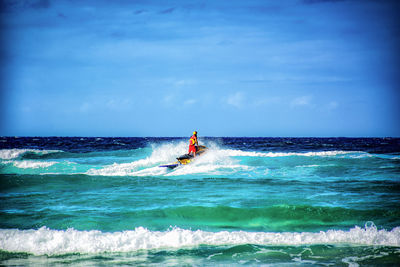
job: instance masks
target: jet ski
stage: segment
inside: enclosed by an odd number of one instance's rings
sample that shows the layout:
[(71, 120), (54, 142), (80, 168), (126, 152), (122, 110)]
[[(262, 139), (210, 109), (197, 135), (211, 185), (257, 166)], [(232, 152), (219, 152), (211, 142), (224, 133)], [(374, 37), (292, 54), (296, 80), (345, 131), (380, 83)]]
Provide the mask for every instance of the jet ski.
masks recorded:
[(200, 145), (196, 147), (196, 157), (193, 157), (195, 156), (189, 154), (185, 154), (181, 156), (176, 158), (177, 160), (176, 162), (169, 164), (165, 165), (161, 165), (158, 167), (165, 167), (171, 169), (173, 169), (181, 165), (186, 165), (194, 161), (194, 159), (203, 154), (208, 148), (205, 146), (200, 146)]

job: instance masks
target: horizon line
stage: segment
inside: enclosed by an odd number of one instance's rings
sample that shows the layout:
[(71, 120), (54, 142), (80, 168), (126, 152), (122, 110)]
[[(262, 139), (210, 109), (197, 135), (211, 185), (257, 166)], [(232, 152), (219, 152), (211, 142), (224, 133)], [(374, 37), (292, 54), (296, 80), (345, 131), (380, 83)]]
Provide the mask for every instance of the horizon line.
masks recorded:
[[(77, 135), (72, 136), (64, 135), (41, 135), (43, 136), (35, 135), (25, 135), (19, 136), (3, 135), (5, 136), (0, 136), (0, 138), (47, 138), (51, 137), (62, 138), (187, 138), (187, 136), (81, 136)], [(257, 138), (372, 138), (384, 139), (387, 138), (400, 138), (400, 136), (199, 136), (199, 138)]]

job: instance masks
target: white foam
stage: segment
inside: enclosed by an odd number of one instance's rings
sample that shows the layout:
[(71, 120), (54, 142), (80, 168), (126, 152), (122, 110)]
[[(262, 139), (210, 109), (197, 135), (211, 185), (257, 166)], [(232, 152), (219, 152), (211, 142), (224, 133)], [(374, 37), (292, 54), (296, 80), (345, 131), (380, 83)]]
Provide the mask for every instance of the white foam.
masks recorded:
[[(301, 165), (295, 167), (297, 168), (311, 168), (320, 167), (320, 165), (317, 165), (314, 164), (310, 165)], [(323, 165), (326, 166), (328, 165)]]
[(151, 155), (145, 158), (135, 161), (128, 163), (115, 163), (104, 167), (100, 169), (91, 169), (86, 172), (87, 175), (93, 175), (116, 176), (136, 176), (159, 175), (165, 173), (165, 169), (161, 168), (158, 168), (158, 165), (176, 161), (176, 157), (183, 154), (187, 152), (187, 146), (186, 142), (181, 142), (177, 144), (175, 143), (167, 143), (159, 145), (160, 146), (153, 145), (153, 150)]
[(191, 163), (189, 168), (182, 166), (171, 171), (163, 168), (157, 168), (158, 165), (171, 163), (176, 161), (176, 157), (186, 153), (188, 147), (187, 142), (183, 142), (176, 143), (166, 143), (159, 145), (153, 145), (153, 150), (151, 156), (128, 163), (115, 163), (99, 169), (95, 168), (89, 170), (84, 174), (91, 175), (118, 176), (141, 176), (158, 175), (173, 176), (193, 174), (204, 174), (204, 173), (216, 175), (223, 174), (235, 173), (239, 171), (250, 172), (254, 170), (254, 167), (240, 164), (240, 161), (236, 157), (242, 156), (247, 157), (277, 157), (300, 156), (310, 157), (315, 156), (327, 157), (340, 155), (365, 153), (366, 152), (336, 151), (327, 151), (299, 153), (289, 152), (266, 152), (268, 153), (237, 150), (233, 149), (221, 149), (218, 145), (211, 143), (206, 144), (209, 148), (206, 153)]
[(239, 170), (250, 171), (252, 168), (248, 166), (238, 164), (236, 160), (227, 155), (224, 150), (218, 149), (215, 144), (211, 143), (210, 142), (208, 151), (191, 163), (189, 168), (186, 166), (182, 166), (171, 171), (165, 168), (159, 168), (158, 165), (171, 163), (176, 161), (176, 157), (186, 153), (188, 148), (187, 142), (181, 142), (177, 143), (167, 143), (159, 145), (160, 146), (153, 145), (151, 156), (128, 163), (115, 163), (104, 167), (100, 169), (91, 169), (86, 172), (87, 175), (121, 176), (147, 176), (158, 175), (173, 176), (193, 174), (199, 174), (208, 173), (206, 174), (232, 173)]
[(49, 162), (39, 161), (28, 160), (24, 160), (22, 161), (5, 161), (2, 163), (7, 164), (11, 164), (16, 167), (22, 169), (29, 169), (46, 168), (51, 166), (57, 163), (58, 162), (54, 162), (48, 161)]
[(222, 174), (227, 175), (231, 173), (235, 173), (239, 171), (250, 171), (254, 168), (248, 166), (237, 164), (226, 164), (222, 165), (208, 164), (199, 164), (197, 165), (193, 163), (188, 167), (183, 166), (180, 168), (178, 168), (173, 171), (169, 173), (166, 173), (165, 176), (175, 176), (186, 175), (201, 174), (214, 175), (218, 175)]
[[(257, 167), (240, 164), (240, 160), (234, 157), (244, 156), (242, 157), (276, 157), (299, 156), (304, 156), (308, 157), (313, 156), (333, 156), (351, 153), (355, 152), (335, 151), (312, 152), (302, 153), (289, 153), (269, 152), (267, 153), (246, 151), (230, 149), (221, 149), (214, 144), (211, 144), (209, 150), (202, 156), (198, 158), (192, 163), (190, 164), (190, 168), (178, 168), (173, 171), (166, 174), (166, 176), (172, 176), (192, 174), (198, 174), (205, 173), (214, 175), (235, 173), (243, 171), (248, 173), (254, 171)], [(315, 167), (319, 165), (308, 165), (305, 167)]]
[(167, 169), (165, 168), (161, 168), (157, 166), (155, 167), (153, 167), (140, 170), (128, 173), (130, 174), (128, 175), (135, 176), (142, 176), (140, 177), (147, 176), (156, 176), (165, 174), (167, 171)]
[(114, 176), (121, 176), (132, 175), (138, 167), (147, 165), (148, 161), (147, 159), (142, 159), (144, 160), (140, 160), (130, 163), (123, 163), (121, 164), (115, 163), (111, 165), (105, 166), (104, 168), (98, 169), (91, 169), (86, 172), (87, 175), (93, 175)]
[(166, 231), (151, 231), (140, 226), (134, 230), (110, 233), (104, 233), (96, 230), (86, 231), (79, 231), (74, 229), (62, 230), (53, 230), (45, 227), (35, 230), (0, 229), (0, 249), (11, 252), (25, 252), (37, 255), (54, 255), (70, 253), (128, 252), (143, 249), (163, 249), (189, 247), (201, 245), (236, 245), (245, 244), (268, 245), (286, 245), (339, 244), (364, 245), (400, 246), (400, 227), (396, 227), (390, 231), (377, 229), (374, 225), (363, 228), (357, 226), (347, 231), (337, 230), (331, 230), (314, 233), (310, 232), (284, 232), (280, 233), (266, 232), (250, 232), (240, 231), (230, 232), (226, 231), (216, 232), (208, 232), (200, 230), (194, 231), (176, 228)]
[[(212, 142), (207, 142), (208, 151), (201, 156), (197, 158), (188, 166), (182, 166), (172, 170), (164, 168), (157, 168), (157, 166), (175, 162), (177, 156), (187, 153), (188, 145), (186, 141), (157, 144), (152, 145), (152, 153), (147, 157), (128, 163), (116, 163), (98, 168), (89, 169), (85, 174), (90, 175), (117, 176), (151, 176), (155, 175), (174, 176), (189, 175), (194, 174), (223, 175), (240, 172), (253, 172), (257, 167), (241, 164), (239, 157), (255, 157), (270, 158), (295, 156), (306, 157), (332, 157), (345, 155), (345, 157), (354, 157), (372, 156), (368, 153), (359, 151), (342, 151), (338, 150), (334, 151), (294, 152), (265, 152), (247, 151), (231, 149), (224, 149)], [(310, 165), (305, 167), (315, 167), (318, 165)]]
[(207, 152), (200, 157), (195, 158), (195, 160), (188, 166), (183, 166), (172, 171), (166, 174), (165, 176), (171, 176), (186, 175), (197, 174), (218, 175), (223, 174), (225, 175), (242, 171), (251, 172), (254, 168), (250, 166), (240, 164), (239, 160), (233, 158), (223, 150), (219, 149), (215, 144), (211, 143)]
[(26, 153), (31, 153), (42, 154), (42, 155), (51, 153), (60, 152), (62, 151), (58, 150), (46, 150), (26, 149), (1, 149), (0, 152), (0, 159), (7, 160), (11, 159), (15, 159)]
[(318, 156), (323, 157), (327, 157), (340, 155), (351, 154), (358, 154), (360, 153), (369, 155), (368, 154), (368, 153), (357, 151), (330, 151), (308, 152), (302, 152), (304, 153), (296, 152), (266, 152), (268, 153), (259, 152), (245, 151), (239, 150), (228, 149), (224, 150), (221, 150), (221, 152), (226, 154), (226, 155), (235, 157), (236, 156), (257, 157), (281, 157), (296, 156), (313, 157)]

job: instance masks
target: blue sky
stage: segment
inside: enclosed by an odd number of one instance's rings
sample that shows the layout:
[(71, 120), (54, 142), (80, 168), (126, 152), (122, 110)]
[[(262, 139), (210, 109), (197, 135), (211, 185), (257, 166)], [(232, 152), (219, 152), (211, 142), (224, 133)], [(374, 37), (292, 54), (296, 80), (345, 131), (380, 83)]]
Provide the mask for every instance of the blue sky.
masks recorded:
[(0, 135), (39, 136), (43, 135), (80, 136), (189, 136), (195, 128), (203, 136), (400, 136), (399, 37), (400, 23), (396, 17), (400, 10), (399, 1), (351, 0), (226, 1), (199, 1), (57, 0), (1, 0), (1, 120)]

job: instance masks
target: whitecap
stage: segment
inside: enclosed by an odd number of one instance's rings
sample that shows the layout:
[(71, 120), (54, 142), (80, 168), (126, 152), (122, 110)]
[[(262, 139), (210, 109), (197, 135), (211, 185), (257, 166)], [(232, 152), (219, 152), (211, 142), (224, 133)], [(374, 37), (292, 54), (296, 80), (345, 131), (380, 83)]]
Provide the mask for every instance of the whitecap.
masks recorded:
[(316, 157), (329, 157), (341, 155), (352, 154), (361, 155), (359, 154), (365, 155), (369, 155), (368, 153), (359, 151), (328, 151), (306, 152), (260, 152), (246, 151), (230, 149), (225, 149), (221, 150), (221, 152), (229, 156), (237, 157), (241, 156), (250, 157), (286, 157), (293, 156)]
[(165, 170), (158, 168), (158, 165), (168, 162), (175, 161), (177, 156), (183, 154), (182, 151), (186, 151), (187, 147), (186, 142), (181, 142), (179, 143), (167, 143), (159, 145), (152, 145), (152, 152), (150, 156), (132, 162), (126, 163), (115, 163), (105, 166), (101, 168), (93, 168), (87, 171), (85, 174), (90, 175), (117, 176), (138, 176), (155, 175), (159, 175), (165, 173)]
[(356, 226), (346, 231), (342, 230), (332, 230), (316, 232), (258, 232), (232, 231), (210, 232), (199, 230), (194, 231), (179, 228), (175, 228), (165, 231), (151, 231), (142, 227), (138, 227), (133, 230), (118, 232), (102, 232), (97, 230), (85, 231), (79, 231), (74, 229), (60, 230), (53, 230), (45, 227), (35, 230), (0, 229), (0, 250), (12, 252), (24, 252), (39, 255), (55, 255), (71, 253), (129, 252), (144, 249), (157, 249), (193, 247), (201, 245), (238, 245), (243, 244), (292, 246), (321, 244), (340, 245), (338, 244), (361, 245), (400, 246), (400, 226), (389, 231), (384, 229), (379, 230), (372, 224), (363, 228)]
[(15, 159), (21, 156), (26, 153), (34, 153), (42, 155), (52, 153), (61, 152), (63, 151), (57, 150), (47, 150), (27, 149), (1, 149), (0, 152), (0, 159), (7, 160), (11, 159)]
[(57, 163), (58, 162), (46, 161), (38, 161), (28, 160), (25, 160), (21, 161), (4, 161), (3, 164), (12, 164), (14, 167), (22, 169), (29, 169), (46, 168), (51, 166)]

